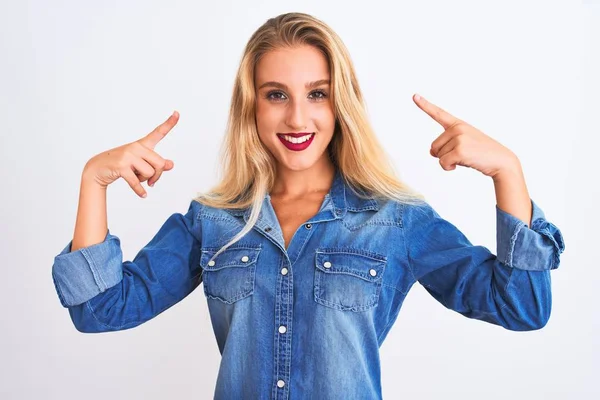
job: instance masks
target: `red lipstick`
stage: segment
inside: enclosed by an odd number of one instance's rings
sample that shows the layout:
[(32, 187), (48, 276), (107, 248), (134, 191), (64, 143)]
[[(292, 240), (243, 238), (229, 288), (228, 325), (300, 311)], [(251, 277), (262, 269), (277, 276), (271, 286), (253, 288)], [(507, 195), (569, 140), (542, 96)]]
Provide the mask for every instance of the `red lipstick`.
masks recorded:
[[(315, 134), (313, 133), (303, 132), (305, 133), (293, 133), (277, 134), (279, 139), (289, 150), (296, 151), (300, 151), (304, 150), (309, 147), (312, 142), (314, 138)], [(301, 143), (293, 143), (285, 139), (283, 136), (290, 136), (296, 138), (301, 137), (311, 135), (309, 139)]]

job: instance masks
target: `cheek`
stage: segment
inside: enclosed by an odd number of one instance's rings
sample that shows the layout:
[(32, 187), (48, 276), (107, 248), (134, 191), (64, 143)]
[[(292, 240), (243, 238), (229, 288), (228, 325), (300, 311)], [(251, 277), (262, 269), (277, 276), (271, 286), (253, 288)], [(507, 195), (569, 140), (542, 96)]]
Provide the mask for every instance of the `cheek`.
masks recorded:
[(271, 107), (268, 105), (262, 104), (259, 102), (256, 109), (256, 118), (258, 127), (268, 128), (278, 124), (281, 117), (280, 112), (278, 112), (276, 107)]
[(335, 125), (335, 117), (333, 111), (331, 107), (323, 107), (315, 111), (314, 115), (314, 119), (319, 129), (319, 130), (326, 131), (333, 130)]

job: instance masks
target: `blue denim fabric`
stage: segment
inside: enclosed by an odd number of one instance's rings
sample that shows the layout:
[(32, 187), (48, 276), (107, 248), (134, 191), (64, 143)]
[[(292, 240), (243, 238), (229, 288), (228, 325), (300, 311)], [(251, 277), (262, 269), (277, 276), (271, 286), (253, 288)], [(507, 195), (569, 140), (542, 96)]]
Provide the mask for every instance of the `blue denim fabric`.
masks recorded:
[(532, 227), (497, 207), (497, 256), (482, 246), (473, 245), (455, 226), (441, 217), (429, 204), (410, 206), (393, 201), (362, 199), (353, 193), (338, 173), (317, 214), (297, 229), (287, 249), (268, 194), (265, 198), (258, 223), (245, 237), (209, 263), (211, 256), (243, 227), (249, 216), (249, 210), (219, 210), (192, 201), (186, 214), (175, 213), (169, 217), (149, 243), (130, 261), (123, 261), (119, 238), (108, 231), (104, 242), (71, 252), (71, 242), (55, 257), (52, 274), (60, 302), (68, 311), (76, 329), (82, 332), (105, 332), (134, 328), (180, 302), (202, 282), (214, 331), (222, 358), (214, 395), (215, 399), (381, 399), (379, 349), (397, 317), (407, 293), (417, 280), (442, 305), (463, 315), (517, 331), (541, 329), (548, 321), (551, 310), (551, 290), (550, 271), (557, 268), (565, 245), (560, 230), (545, 219), (543, 211), (533, 202)]

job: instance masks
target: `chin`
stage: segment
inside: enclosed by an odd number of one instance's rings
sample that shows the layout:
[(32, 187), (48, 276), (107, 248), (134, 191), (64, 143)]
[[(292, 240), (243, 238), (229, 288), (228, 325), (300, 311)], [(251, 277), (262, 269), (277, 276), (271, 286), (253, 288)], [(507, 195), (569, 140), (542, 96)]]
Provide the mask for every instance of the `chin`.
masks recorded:
[[(293, 171), (301, 171), (310, 169), (316, 164), (323, 155), (327, 148), (320, 150), (316, 147), (307, 149), (300, 152), (289, 150), (276, 138), (275, 141), (269, 143), (267, 147), (276, 160), (278, 165), (278, 167)], [(321, 143), (313, 142), (311, 146), (318, 145)]]
[(279, 161), (280, 166), (293, 171), (299, 171), (306, 170), (313, 166), (315, 164), (316, 160), (311, 161), (307, 160), (298, 160), (294, 162), (291, 162), (283, 160), (284, 161), (280, 160)]

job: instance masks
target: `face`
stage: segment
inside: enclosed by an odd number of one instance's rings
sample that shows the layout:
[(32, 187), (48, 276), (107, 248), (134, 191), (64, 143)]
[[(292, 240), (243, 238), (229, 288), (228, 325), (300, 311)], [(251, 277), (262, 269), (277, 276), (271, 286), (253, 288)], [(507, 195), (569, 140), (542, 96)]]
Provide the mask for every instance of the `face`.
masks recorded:
[(326, 150), (332, 138), (335, 125), (334, 111), (330, 99), (329, 67), (325, 56), (315, 47), (305, 45), (289, 49), (279, 49), (266, 53), (259, 62), (255, 70), (256, 106), (256, 120), (260, 139), (278, 161), (278, 167), (296, 171), (304, 170), (329, 160)]

